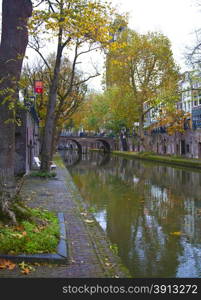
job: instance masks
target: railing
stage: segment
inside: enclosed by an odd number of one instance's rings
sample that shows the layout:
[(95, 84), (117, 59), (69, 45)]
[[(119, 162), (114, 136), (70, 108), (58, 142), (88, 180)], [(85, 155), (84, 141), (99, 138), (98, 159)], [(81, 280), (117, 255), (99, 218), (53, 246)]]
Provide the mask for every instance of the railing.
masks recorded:
[(63, 137), (71, 139), (71, 138), (74, 139), (79, 139), (83, 138), (88, 139), (96, 139), (100, 138), (109, 139), (113, 139), (116, 137), (112, 136), (102, 135), (88, 136), (89, 135), (79, 136), (69, 135), (61, 134), (60, 137)]

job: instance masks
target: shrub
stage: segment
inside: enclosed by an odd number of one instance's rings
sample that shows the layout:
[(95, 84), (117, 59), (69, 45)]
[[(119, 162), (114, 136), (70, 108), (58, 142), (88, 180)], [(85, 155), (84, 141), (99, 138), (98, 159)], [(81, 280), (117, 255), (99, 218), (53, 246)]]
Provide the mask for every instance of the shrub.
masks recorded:
[(51, 178), (56, 177), (57, 173), (56, 175), (56, 172), (48, 172), (38, 171), (34, 171), (30, 173), (30, 176), (34, 177), (47, 178)]

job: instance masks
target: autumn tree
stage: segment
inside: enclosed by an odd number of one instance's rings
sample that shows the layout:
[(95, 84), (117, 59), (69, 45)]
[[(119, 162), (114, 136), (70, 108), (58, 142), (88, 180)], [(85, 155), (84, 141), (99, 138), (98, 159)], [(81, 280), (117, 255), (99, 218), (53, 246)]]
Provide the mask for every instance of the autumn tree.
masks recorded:
[(178, 69), (174, 62), (169, 39), (160, 33), (139, 34), (128, 29), (122, 32), (118, 39), (118, 43), (122, 43), (122, 47), (109, 52), (106, 64), (106, 82), (108, 87), (115, 86), (119, 86), (121, 90), (126, 90), (131, 96), (134, 105), (138, 115), (139, 129), (139, 134), (141, 145), (145, 150), (149, 146), (147, 145), (144, 133), (145, 129), (144, 126), (146, 114), (160, 105), (166, 105), (174, 103), (178, 100), (178, 86), (179, 76)]
[(38, 37), (40, 32), (42, 32), (44, 37), (45, 34), (51, 38), (57, 46), (56, 54), (56, 58), (53, 70), (48, 96), (48, 103), (44, 133), (43, 146), (41, 156), (41, 169), (45, 171), (49, 170), (50, 162), (52, 159), (52, 147), (54, 135), (55, 121), (55, 114), (57, 94), (60, 70), (62, 57), (66, 48), (68, 48), (74, 44), (75, 45), (78, 40), (87, 42), (91, 44), (100, 42), (103, 45), (108, 42), (109, 27), (110, 23), (111, 9), (107, 5), (100, 1), (80, 0), (73, 1), (71, 0), (58, 0), (56, 1), (43, 1), (42, 5), (39, 9), (35, 11), (31, 26), (32, 35), (35, 40), (36, 50), (45, 62), (46, 61), (45, 57), (39, 48), (41, 40)]
[[(79, 53), (76, 51), (74, 58), (71, 63), (68, 58), (64, 57), (62, 58), (58, 84), (56, 104), (55, 111), (55, 116), (54, 137), (53, 141), (58, 142), (58, 138), (60, 134), (63, 127), (65, 127), (65, 124), (69, 119), (75, 112), (83, 102), (87, 89), (87, 82), (92, 78), (99, 75), (98, 73), (86, 76), (80, 71), (75, 68), (75, 62), (79, 56)], [(49, 67), (40, 60), (36, 64), (31, 66), (27, 65), (25, 66), (21, 83), (27, 88), (24, 90), (25, 98), (27, 97), (27, 93), (32, 96), (32, 90), (34, 85), (34, 81), (38, 78), (43, 81), (44, 87), (44, 92), (41, 94), (36, 96), (36, 105), (40, 120), (41, 135), (43, 135), (45, 124), (45, 119), (47, 111), (48, 95), (49, 87), (51, 83), (51, 76), (52, 76), (55, 59), (55, 54), (50, 54), (46, 61)], [(51, 149), (54, 150), (54, 144)]]
[(190, 120), (191, 114), (186, 112), (182, 110), (176, 109), (175, 107), (171, 109), (171, 108), (167, 106), (160, 110), (160, 115), (156, 118), (156, 122), (152, 125), (150, 126), (149, 130), (152, 130), (159, 127), (164, 127), (169, 135), (172, 135), (176, 133), (180, 133), (183, 134), (187, 128), (189, 129), (191, 128), (191, 124)]
[(132, 102), (129, 96), (124, 89), (120, 91), (118, 87), (114, 87), (107, 90), (101, 94), (93, 94), (89, 95), (87, 99), (84, 103), (81, 110), (78, 111), (73, 118), (75, 125), (79, 127), (83, 127), (87, 130), (95, 131), (98, 132), (103, 131), (112, 132), (115, 134), (119, 134), (122, 128), (124, 127), (132, 129), (134, 120), (136, 119), (136, 113)]

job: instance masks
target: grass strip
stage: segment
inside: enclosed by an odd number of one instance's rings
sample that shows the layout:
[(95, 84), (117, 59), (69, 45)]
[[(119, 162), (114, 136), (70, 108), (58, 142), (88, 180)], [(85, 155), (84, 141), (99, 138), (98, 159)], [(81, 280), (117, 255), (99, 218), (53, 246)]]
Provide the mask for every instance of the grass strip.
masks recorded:
[(168, 156), (158, 155), (148, 152), (141, 153), (124, 151), (112, 151), (112, 154), (118, 155), (124, 157), (130, 158), (132, 159), (137, 158), (146, 160), (159, 162), (164, 163), (181, 166), (186, 167), (201, 169), (201, 160), (199, 159), (194, 159), (186, 158), (175, 156)]

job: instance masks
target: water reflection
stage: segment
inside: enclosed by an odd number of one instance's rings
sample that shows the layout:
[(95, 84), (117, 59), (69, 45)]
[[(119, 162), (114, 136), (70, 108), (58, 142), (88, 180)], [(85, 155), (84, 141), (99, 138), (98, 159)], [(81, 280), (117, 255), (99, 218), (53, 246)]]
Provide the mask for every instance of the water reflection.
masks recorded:
[(63, 152), (67, 166), (83, 197), (94, 210), (94, 215), (113, 243), (117, 244), (119, 253), (124, 263), (129, 269), (133, 277), (201, 277), (201, 198), (200, 194), (201, 174), (197, 171), (185, 170), (138, 160), (132, 160), (96, 153), (88, 153), (77, 158), (77, 154)]

